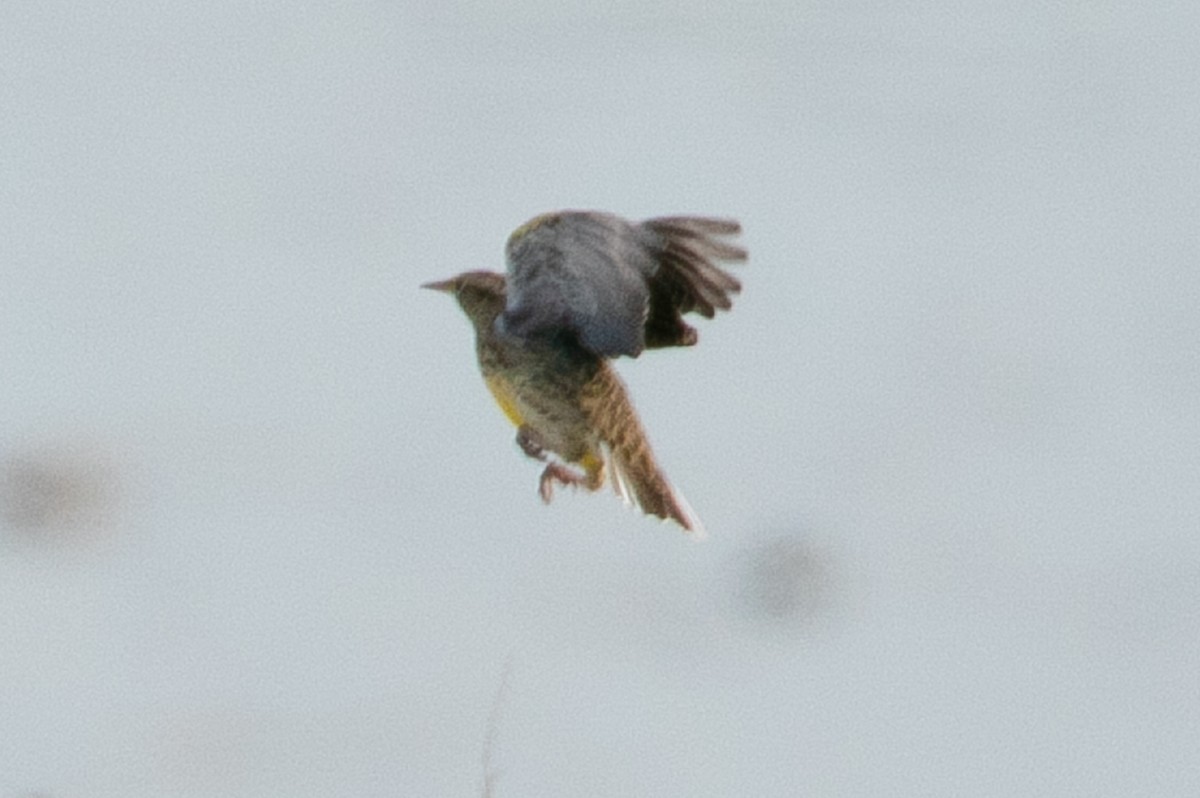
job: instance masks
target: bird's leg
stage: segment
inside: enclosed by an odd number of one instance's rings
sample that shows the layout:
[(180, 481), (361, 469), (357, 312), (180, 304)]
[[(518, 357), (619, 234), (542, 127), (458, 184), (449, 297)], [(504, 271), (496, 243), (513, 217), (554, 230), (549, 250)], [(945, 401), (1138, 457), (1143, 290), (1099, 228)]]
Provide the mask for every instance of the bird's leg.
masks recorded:
[(518, 429), (516, 437), (517, 444), (528, 457), (541, 461), (546, 461), (545, 447), (540, 434), (530, 426), (526, 424), (521, 424)]
[[(583, 484), (591, 485), (588, 477), (581, 475), (559, 462), (555, 461), (548, 463), (540, 478), (539, 485), (539, 493), (543, 501), (547, 504), (551, 502), (555, 482), (568, 486)], [(527, 456), (544, 462), (548, 459), (543, 438), (537, 430), (525, 423), (518, 427), (516, 438), (517, 444)]]
[(567, 486), (574, 486), (585, 483), (585, 478), (559, 462), (550, 462), (541, 475), (539, 486), (539, 493), (544, 503), (550, 504), (553, 494), (554, 482)]

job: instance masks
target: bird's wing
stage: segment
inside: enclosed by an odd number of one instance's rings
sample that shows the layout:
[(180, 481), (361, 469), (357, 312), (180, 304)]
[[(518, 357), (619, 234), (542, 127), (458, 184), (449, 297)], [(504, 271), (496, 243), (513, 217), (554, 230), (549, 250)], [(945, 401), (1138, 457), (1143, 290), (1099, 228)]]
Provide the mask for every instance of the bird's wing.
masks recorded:
[(736, 220), (698, 217), (664, 217), (647, 220), (640, 225), (657, 237), (652, 252), (659, 267), (649, 285), (650, 293), (649, 306), (644, 332), (646, 346), (650, 348), (693, 345), (697, 339), (697, 333), (681, 319), (683, 314), (696, 312), (706, 318), (712, 318), (717, 310), (728, 310), (732, 305), (731, 295), (741, 291), (740, 281), (716, 264), (723, 262), (741, 262), (747, 258), (746, 250), (725, 240), (740, 233), (742, 229)]
[(513, 233), (508, 242), (508, 297), (501, 323), (504, 332), (519, 337), (568, 331), (575, 334), (582, 346), (600, 356), (637, 355), (646, 347), (694, 344), (695, 332), (681, 321), (680, 314), (694, 311), (708, 317), (731, 305), (729, 295), (741, 288), (738, 281), (716, 266), (713, 261), (745, 259), (745, 251), (720, 239), (740, 231), (737, 222), (689, 217), (660, 218), (636, 224), (608, 213), (569, 211), (537, 217)]
[(565, 212), (538, 217), (517, 230), (508, 241), (507, 303), (502, 322), (507, 333), (525, 336), (571, 330), (583, 346), (601, 356), (637, 355), (643, 347), (643, 328), (650, 298), (647, 283), (656, 269), (645, 231), (616, 216), (589, 212)]

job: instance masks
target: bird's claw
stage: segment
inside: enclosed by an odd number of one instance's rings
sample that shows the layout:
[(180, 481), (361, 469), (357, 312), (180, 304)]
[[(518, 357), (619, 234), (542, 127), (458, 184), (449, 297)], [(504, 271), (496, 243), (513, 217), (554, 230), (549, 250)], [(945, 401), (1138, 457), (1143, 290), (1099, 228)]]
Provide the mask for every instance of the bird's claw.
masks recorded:
[(539, 484), (539, 493), (544, 503), (549, 504), (553, 496), (554, 482), (567, 486), (575, 486), (583, 483), (586, 479), (560, 463), (552, 462), (546, 467), (541, 476)]

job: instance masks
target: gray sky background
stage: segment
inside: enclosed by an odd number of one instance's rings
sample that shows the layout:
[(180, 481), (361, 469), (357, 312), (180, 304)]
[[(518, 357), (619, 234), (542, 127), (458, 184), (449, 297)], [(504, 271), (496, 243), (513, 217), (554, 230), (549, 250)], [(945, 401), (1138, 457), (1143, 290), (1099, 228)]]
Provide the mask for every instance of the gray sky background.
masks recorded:
[[(1200, 12), (1193, 3), (769, 3), (750, 5), (510, 3), (82, 4), (9, 1), (0, 11), (0, 796), (480, 795), (489, 715), (494, 795), (1183, 795), (1200, 793), (1200, 157)], [(704, 545), (623, 509), (613, 497), (563, 494), (547, 509), (536, 498), (537, 466), (522, 457), (475, 371), (469, 329), (452, 303), (415, 286), (469, 268), (500, 268), (506, 234), (532, 214), (560, 207), (602, 208), (635, 217), (691, 212), (740, 217), (751, 256), (735, 311), (701, 327), (701, 346), (620, 363), (663, 464), (712, 533)]]

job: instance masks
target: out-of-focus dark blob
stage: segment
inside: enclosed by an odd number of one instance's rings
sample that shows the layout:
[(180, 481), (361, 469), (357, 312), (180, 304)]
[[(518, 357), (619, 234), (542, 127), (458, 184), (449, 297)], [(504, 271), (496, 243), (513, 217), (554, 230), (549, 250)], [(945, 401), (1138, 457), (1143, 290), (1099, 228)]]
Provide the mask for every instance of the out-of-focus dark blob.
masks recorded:
[(30, 541), (50, 542), (81, 538), (106, 526), (111, 519), (117, 495), (116, 473), (111, 463), (97, 452), (79, 447), (67, 448), (37, 448), (11, 454), (0, 452), (0, 529)]
[(807, 627), (823, 622), (835, 605), (836, 581), (834, 563), (829, 553), (800, 536), (781, 535), (766, 540), (743, 552), (737, 564), (733, 588), (737, 608), (743, 616), (772, 625), (784, 627)]

